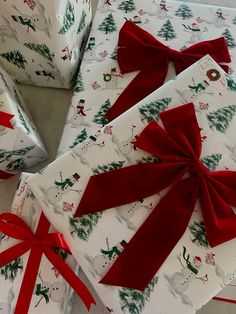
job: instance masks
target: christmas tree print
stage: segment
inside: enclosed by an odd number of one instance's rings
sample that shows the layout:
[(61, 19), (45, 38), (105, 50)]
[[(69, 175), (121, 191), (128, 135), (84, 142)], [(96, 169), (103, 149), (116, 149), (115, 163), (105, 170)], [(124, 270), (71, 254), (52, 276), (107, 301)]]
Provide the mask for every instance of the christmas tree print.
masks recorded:
[(130, 12), (135, 10), (135, 5), (134, 0), (129, 0), (121, 2), (119, 6), (118, 5), (118, 9), (119, 9), (125, 12), (126, 13)]
[(67, 258), (69, 254), (64, 250), (60, 248), (55, 248), (54, 250), (57, 255), (58, 255), (64, 260)]
[(204, 222), (199, 220), (200, 221), (195, 221), (191, 224), (189, 225), (189, 229), (193, 237), (192, 242), (206, 248), (210, 247), (208, 242), (206, 233), (205, 228)]
[(233, 79), (232, 77), (228, 76), (226, 76), (227, 84), (228, 89), (232, 91), (236, 91), (236, 83)]
[(202, 163), (205, 165), (208, 170), (209, 171), (211, 172), (215, 170), (218, 165), (220, 160), (221, 160), (222, 156), (222, 154), (211, 154), (211, 155), (201, 158)]
[(15, 100), (22, 110), (24, 111), (23, 105), (19, 95), (15, 88), (14, 89), (14, 94)]
[(9, 151), (4, 149), (0, 149), (0, 163), (7, 161), (8, 161), (14, 156), (24, 156), (30, 151), (34, 148), (35, 148), (34, 144), (33, 146), (30, 146), (22, 148), (17, 150)]
[(124, 313), (135, 314), (141, 314), (145, 308), (145, 304), (149, 301), (151, 294), (154, 290), (155, 286), (156, 285), (158, 281), (158, 277), (154, 277), (152, 280), (143, 292), (142, 292), (138, 290), (127, 288), (123, 288), (119, 289), (119, 293), (121, 308), (122, 309)]
[(78, 93), (84, 91), (84, 86), (83, 84), (81, 72), (80, 71), (76, 74), (75, 79), (73, 84), (74, 86), (74, 91)]
[(46, 44), (42, 44), (28, 43), (24, 43), (24, 47), (25, 46), (30, 49), (39, 54), (48, 60), (53, 61), (54, 55), (54, 53), (52, 53)]
[(112, 170), (116, 170), (122, 168), (123, 164), (124, 166), (125, 161), (119, 161), (117, 162), (113, 162), (106, 164), (102, 165), (98, 165), (97, 167), (92, 169), (94, 175), (95, 174), (99, 174), (112, 171)]
[(193, 15), (191, 9), (189, 8), (190, 7), (184, 4), (181, 4), (177, 10), (176, 9), (175, 15), (182, 18), (183, 20), (188, 19), (193, 17)]
[(227, 27), (223, 33), (222, 32), (222, 37), (223, 35), (225, 39), (227, 44), (228, 48), (234, 48), (236, 47), (236, 43), (233, 37), (228, 28)]
[(102, 215), (102, 213), (94, 213), (86, 215), (85, 215), (79, 218), (75, 218), (69, 217), (69, 222), (71, 233), (72, 236), (76, 235), (79, 238), (84, 241), (87, 241), (92, 233), (93, 230), (96, 226), (98, 222)]
[(117, 45), (112, 53), (111, 52), (110, 58), (116, 61), (117, 59), (117, 52), (118, 48)]
[(210, 124), (210, 128), (215, 128), (218, 132), (225, 133), (236, 112), (236, 105), (229, 105), (225, 107), (224, 107), (209, 113), (208, 115), (207, 113), (207, 118)]
[(7, 166), (6, 165), (8, 171), (18, 171), (22, 170), (26, 168), (26, 164), (25, 163), (24, 158), (17, 158), (17, 159), (8, 163)]
[(158, 100), (157, 100), (145, 105), (139, 107), (139, 111), (141, 116), (141, 121), (149, 123), (151, 120), (155, 119), (159, 119), (159, 114), (165, 110), (166, 110), (168, 106), (171, 101), (171, 98), (163, 98)]
[(27, 134), (31, 134), (31, 131), (28, 125), (28, 124), (24, 118), (24, 117), (20, 109), (17, 107), (17, 109), (18, 115), (22, 125), (25, 129), (27, 133)]
[(232, 21), (233, 24), (236, 24), (236, 16), (235, 16)]
[(83, 9), (81, 17), (79, 24), (78, 31), (77, 29), (77, 34), (81, 32), (84, 28), (86, 25), (86, 13)]
[(173, 27), (170, 21), (171, 20), (167, 20), (163, 25), (157, 35), (161, 37), (162, 38), (167, 41), (176, 38), (176, 35)]
[(72, 149), (73, 148), (78, 144), (82, 142), (86, 139), (87, 139), (87, 132), (85, 128), (81, 131), (81, 133), (77, 135), (76, 139), (74, 141), (69, 147), (69, 149)]
[(159, 158), (154, 156), (149, 156), (147, 157), (143, 157), (137, 160), (137, 163), (159, 163), (163, 161)]
[(106, 34), (111, 33), (117, 30), (117, 29), (112, 13), (110, 13), (99, 26), (98, 29), (98, 30), (102, 31)]
[(8, 52), (1, 54), (0, 55), (1, 57), (5, 59), (9, 62), (13, 64), (19, 68), (25, 69), (25, 64), (27, 64), (27, 62), (23, 55), (22, 55), (20, 51), (14, 51), (16, 50)]
[(101, 107), (96, 115), (94, 115), (93, 122), (97, 123), (98, 124), (102, 127), (108, 123), (108, 121), (106, 117), (106, 113), (107, 113), (111, 106), (111, 103), (109, 99), (107, 99)]
[(18, 258), (12, 262), (7, 264), (1, 268), (0, 269), (0, 275), (5, 277), (3, 278), (12, 282), (13, 282), (17, 275), (20, 270), (20, 273), (23, 269), (23, 262), (21, 258)]
[(75, 20), (74, 12), (74, 8), (69, 0), (67, 2), (65, 14), (63, 20), (63, 25), (59, 32), (59, 34), (65, 34), (71, 27), (74, 24)]

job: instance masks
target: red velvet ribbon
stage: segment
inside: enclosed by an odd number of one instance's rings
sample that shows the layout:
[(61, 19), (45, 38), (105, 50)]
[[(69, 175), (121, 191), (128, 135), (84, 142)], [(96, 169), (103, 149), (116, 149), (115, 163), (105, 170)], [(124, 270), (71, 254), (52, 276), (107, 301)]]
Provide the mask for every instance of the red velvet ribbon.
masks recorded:
[(14, 174), (8, 173), (4, 171), (0, 170), (0, 179), (8, 179), (14, 176)]
[(209, 172), (200, 160), (202, 147), (199, 127), (196, 119), (194, 104), (190, 103), (167, 111), (160, 114), (165, 131), (154, 120), (146, 127), (136, 141), (136, 146), (163, 160), (163, 163), (141, 163), (91, 177), (77, 210), (75, 216), (96, 212), (130, 203), (156, 194), (168, 186), (168, 191), (135, 234), (118, 258), (101, 281), (101, 283), (138, 289), (143, 290), (162, 265), (185, 231), (195, 207), (197, 200), (199, 199), (204, 220), (208, 241), (212, 247), (216, 246), (236, 237), (236, 216), (230, 206), (236, 206), (236, 171), (221, 171)]
[(44, 254), (47, 258), (76, 292), (80, 297), (88, 310), (92, 304), (96, 304), (94, 299), (87, 288), (66, 263), (54, 252), (54, 248), (61, 248), (67, 250), (69, 250), (62, 235), (56, 232), (54, 233), (49, 233), (50, 223), (42, 212), (35, 235), (29, 227), (21, 218), (14, 214), (10, 213), (0, 213), (0, 231), (4, 234), (10, 237), (21, 241), (20, 243), (15, 245), (0, 253), (0, 267), (5, 265), (18, 258), (28, 251), (30, 250), (30, 253), (18, 298), (14, 313), (15, 314), (21, 314), (28, 313), (29, 308), (42, 256)]
[(8, 128), (13, 129), (13, 127), (10, 121), (14, 116), (14, 115), (1, 111), (0, 112), (0, 125), (5, 127)]
[[(158, 88), (163, 85), (167, 74), (169, 62), (172, 61), (174, 64), (176, 74), (180, 73), (205, 55), (208, 54), (218, 63), (231, 61), (227, 45), (223, 36), (217, 39), (200, 42), (189, 47), (181, 51), (174, 50), (164, 45), (149, 33), (130, 21), (126, 21), (121, 29), (119, 34), (117, 58), (120, 69), (123, 74), (135, 71), (140, 71), (137, 75), (126, 88), (119, 97), (114, 104), (108, 111), (106, 116), (109, 121), (114, 119), (137, 103)], [(224, 66), (224, 70), (228, 70), (228, 66)]]

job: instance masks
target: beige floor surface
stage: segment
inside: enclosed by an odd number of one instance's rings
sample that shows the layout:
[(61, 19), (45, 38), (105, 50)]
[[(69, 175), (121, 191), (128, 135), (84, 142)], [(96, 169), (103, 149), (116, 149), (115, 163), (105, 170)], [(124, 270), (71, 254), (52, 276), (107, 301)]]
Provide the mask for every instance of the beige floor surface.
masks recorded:
[[(70, 101), (72, 95), (72, 91), (54, 89), (20, 85), (21, 90), (37, 127), (46, 146), (49, 153), (49, 159), (48, 161), (30, 169), (29, 172), (34, 173), (53, 160), (54, 160), (62, 133)], [(18, 179), (17, 176), (0, 184), (0, 211), (9, 209), (14, 195)], [(196, 314), (236, 314), (236, 305), (216, 301), (212, 300)], [(236, 8), (236, 0), (188, 0), (189, 2), (213, 4), (214, 5), (232, 7)], [(87, 312), (80, 300), (76, 299), (75, 301), (73, 314), (86, 314)], [(91, 309), (90, 313), (95, 314), (102, 314), (109, 313), (107, 312), (97, 297), (97, 305), (96, 309)], [(92, 0), (94, 9), (96, 6), (97, 0)], [(85, 278), (82, 272), (80, 277)], [(175, 313), (173, 309), (173, 314), (183, 314), (181, 313)]]

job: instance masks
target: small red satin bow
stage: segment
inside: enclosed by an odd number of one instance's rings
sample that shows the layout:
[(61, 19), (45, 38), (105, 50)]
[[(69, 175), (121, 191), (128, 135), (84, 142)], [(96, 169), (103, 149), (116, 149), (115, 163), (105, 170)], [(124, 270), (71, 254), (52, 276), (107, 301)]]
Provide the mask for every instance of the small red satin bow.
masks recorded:
[(13, 129), (13, 127), (10, 121), (14, 116), (14, 115), (1, 111), (0, 112), (0, 125), (6, 127), (6, 128), (10, 128)]
[(4, 234), (10, 237), (22, 241), (1, 253), (0, 254), (0, 268), (23, 255), (25, 253), (30, 250), (30, 253), (18, 298), (14, 313), (15, 314), (19, 314), (28, 313), (29, 308), (42, 256), (44, 254), (47, 258), (76, 292), (81, 298), (86, 307), (89, 309), (92, 304), (96, 304), (94, 299), (86, 287), (65, 262), (54, 252), (54, 248), (61, 248), (69, 251), (68, 247), (62, 235), (56, 232), (54, 233), (48, 233), (50, 224), (44, 214), (41, 214), (36, 232), (34, 235), (29, 227), (21, 218), (14, 214), (10, 213), (0, 213), (0, 231)]
[[(141, 149), (162, 159), (164, 163), (148, 163), (138, 164), (91, 177), (77, 210), (75, 216), (96, 212), (130, 203), (156, 194), (170, 185), (169, 190), (135, 234), (124, 250), (101, 281), (101, 283), (138, 289), (143, 290), (164, 262), (185, 231), (195, 207), (198, 198), (199, 199), (209, 243), (212, 247), (216, 246), (236, 237), (236, 217), (230, 205), (236, 207), (236, 171), (221, 171), (209, 172), (200, 160), (202, 147), (199, 127), (196, 119), (194, 107), (192, 103), (160, 113), (160, 115), (165, 131), (154, 120), (146, 127), (136, 141), (136, 146)], [(190, 174), (186, 178), (184, 177), (186, 173)], [(144, 267), (145, 271), (139, 271)]]
[[(137, 75), (121, 94), (114, 104), (108, 111), (106, 116), (109, 121), (114, 119), (137, 103), (158, 88), (163, 85), (167, 74), (169, 62), (173, 61), (176, 73), (178, 74), (204, 56), (208, 54), (218, 63), (231, 61), (227, 45), (223, 36), (217, 39), (200, 42), (189, 47), (181, 51), (174, 50), (164, 45), (149, 33), (130, 21), (126, 21), (121, 29), (119, 34), (117, 58), (120, 69), (123, 74), (135, 71), (140, 71)], [(228, 70), (228, 66), (224, 66), (224, 70)]]

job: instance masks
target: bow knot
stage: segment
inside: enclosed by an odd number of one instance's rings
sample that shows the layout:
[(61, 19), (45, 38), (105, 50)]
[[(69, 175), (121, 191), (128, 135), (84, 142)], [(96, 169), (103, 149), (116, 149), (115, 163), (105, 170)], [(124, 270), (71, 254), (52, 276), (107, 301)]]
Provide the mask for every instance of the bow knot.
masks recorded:
[[(121, 29), (119, 35), (117, 57), (120, 70), (123, 74), (135, 71), (140, 71), (118, 98), (111, 108), (108, 111), (106, 117), (110, 121), (117, 117), (137, 103), (158, 88), (163, 85), (168, 71), (169, 61), (173, 61), (176, 74), (181, 72), (207, 54), (209, 54), (217, 63), (227, 63), (231, 61), (227, 45), (225, 39), (221, 37), (214, 40), (205, 41), (197, 43), (181, 51), (174, 50), (165, 45), (149, 33), (144, 30), (130, 21), (126, 21)], [(228, 66), (224, 66), (224, 70), (228, 70)]]
[(203, 163), (199, 160), (194, 160), (190, 165), (188, 171), (188, 172), (194, 176), (196, 176), (200, 178), (202, 178), (206, 175), (208, 175), (208, 170)]

